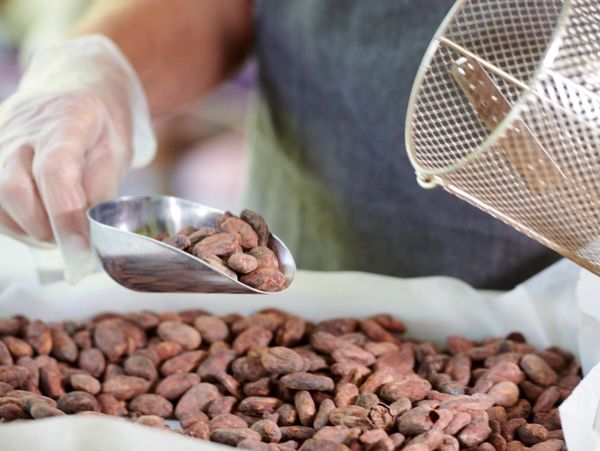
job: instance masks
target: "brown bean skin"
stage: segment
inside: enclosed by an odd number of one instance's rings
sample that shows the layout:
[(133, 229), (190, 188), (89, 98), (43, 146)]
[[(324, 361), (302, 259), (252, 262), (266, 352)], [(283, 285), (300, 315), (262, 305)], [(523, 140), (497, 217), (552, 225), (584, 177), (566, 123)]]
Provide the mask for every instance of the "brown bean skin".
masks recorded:
[(137, 396), (130, 401), (129, 406), (130, 411), (138, 415), (155, 415), (164, 418), (169, 417), (173, 411), (173, 406), (167, 399), (159, 395), (146, 393)]
[(261, 245), (254, 248), (249, 251), (249, 255), (253, 256), (257, 261), (257, 269), (264, 269), (268, 268), (275, 269), (279, 269), (279, 263), (276, 254), (272, 250), (265, 246)]
[(95, 411), (99, 410), (99, 406), (95, 397), (89, 393), (81, 391), (73, 391), (63, 395), (58, 399), (57, 406), (60, 410), (68, 414), (78, 413), (84, 411)]
[(178, 398), (190, 388), (200, 382), (198, 374), (181, 372), (172, 374), (158, 383), (155, 389), (156, 394), (160, 395), (169, 400), (173, 400)]
[(235, 253), (228, 258), (227, 264), (229, 268), (238, 273), (247, 274), (255, 270), (258, 266), (258, 262), (255, 257), (251, 255), (242, 253)]
[(150, 382), (145, 379), (135, 376), (126, 376), (116, 376), (106, 381), (102, 385), (102, 392), (110, 394), (120, 400), (128, 400), (138, 395), (145, 393), (150, 388)]
[(72, 387), (76, 390), (84, 391), (95, 395), (100, 392), (101, 388), (101, 384), (97, 379), (92, 376), (84, 374), (73, 374), (70, 378), (70, 383)]
[(544, 387), (555, 384), (558, 378), (556, 372), (540, 357), (534, 354), (527, 354), (521, 358), (520, 364), (529, 379), (533, 382)]
[[(445, 348), (405, 335), (407, 325), (386, 313), (358, 319), (344, 316), (313, 322), (270, 306), (246, 316), (236, 313), (216, 316), (200, 308), (161, 312), (103, 313), (81, 323), (70, 321), (48, 323), (19, 316), (0, 320), (0, 422), (44, 418), (69, 414), (122, 416), (143, 425), (166, 430), (173, 429), (188, 436), (249, 449), (272, 451), (310, 450), (369, 451), (421, 450), (454, 451), (461, 449), (476, 451), (559, 451), (566, 446), (559, 413), (560, 404), (582, 380), (581, 367), (568, 352), (555, 347), (538, 352), (519, 333), (477, 341), (448, 336)], [(232, 228), (232, 234), (215, 230), (182, 250), (188, 252), (210, 238), (207, 247), (221, 245), (227, 240), (213, 238), (219, 234), (233, 237), (231, 249), (220, 256), (209, 255), (221, 264), (251, 255), (258, 268), (248, 272), (276, 270), (278, 264), (270, 248), (257, 246), (244, 253), (239, 243), (244, 237)], [(229, 227), (243, 221), (229, 213), (215, 223)], [(180, 233), (186, 240), (201, 231), (194, 223)], [(249, 222), (243, 227), (257, 235)], [(245, 269), (232, 264), (241, 274)]]
[(249, 250), (258, 246), (258, 235), (250, 224), (241, 219), (232, 217), (227, 219), (220, 225), (220, 229), (236, 237), (239, 244), (245, 250)]
[(198, 348), (201, 343), (201, 337), (198, 331), (194, 328), (186, 324), (172, 321), (165, 321), (158, 325), (157, 332), (161, 339), (168, 341), (174, 341), (182, 345), (183, 348), (187, 350), (193, 350)]
[(257, 242), (258, 246), (266, 246), (268, 243), (270, 234), (268, 225), (264, 219), (261, 215), (253, 211), (248, 209), (244, 209), (240, 214), (240, 218), (246, 222), (252, 227), (255, 232), (257, 236)]
[(229, 335), (229, 330), (227, 324), (221, 319), (217, 317), (208, 315), (201, 315), (195, 319), (194, 326), (200, 333), (203, 340), (209, 343), (214, 343), (218, 341), (222, 341), (227, 339)]

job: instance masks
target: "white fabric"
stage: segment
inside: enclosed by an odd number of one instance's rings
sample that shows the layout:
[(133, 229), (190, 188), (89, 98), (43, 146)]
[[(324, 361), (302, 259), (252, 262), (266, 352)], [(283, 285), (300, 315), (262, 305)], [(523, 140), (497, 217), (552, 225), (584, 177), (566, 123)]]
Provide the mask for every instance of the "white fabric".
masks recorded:
[[(398, 316), (406, 322), (410, 336), (442, 342), (449, 334), (459, 334), (475, 339), (501, 335), (516, 330), (524, 332), (531, 343), (540, 348), (553, 344), (560, 345), (574, 352), (584, 365), (585, 379), (560, 409), (568, 447), (572, 451), (600, 451), (600, 437), (595, 421), (600, 400), (600, 373), (598, 345), (600, 326), (600, 279), (582, 270), (572, 262), (562, 261), (508, 293), (478, 291), (455, 279), (440, 277), (413, 279), (400, 279), (361, 273), (324, 273), (299, 271), (289, 291), (280, 295), (154, 294), (133, 292), (119, 286), (102, 273), (93, 274), (75, 288), (59, 281), (41, 287), (34, 284), (29, 253), (13, 244), (8, 249), (0, 238), (0, 248), (11, 252), (13, 262), (0, 261), (0, 317), (20, 313), (49, 321), (71, 319), (82, 320), (105, 310), (123, 312), (146, 309), (159, 311), (200, 308), (219, 313), (238, 312), (245, 315), (268, 306), (274, 306), (316, 320), (344, 315), (364, 316), (383, 312)], [(116, 451), (179, 449), (213, 450), (214, 445), (156, 431), (150, 431), (145, 427), (112, 419), (66, 417), (55, 419), (0, 425), (0, 450), (5, 451), (73, 451), (82, 449)]]

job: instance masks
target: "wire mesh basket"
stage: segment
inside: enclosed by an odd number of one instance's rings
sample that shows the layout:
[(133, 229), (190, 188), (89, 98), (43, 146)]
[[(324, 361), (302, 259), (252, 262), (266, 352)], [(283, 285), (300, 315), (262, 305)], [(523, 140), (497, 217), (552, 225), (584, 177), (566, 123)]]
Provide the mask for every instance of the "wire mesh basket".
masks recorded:
[(600, 275), (600, 2), (596, 0), (460, 0), (455, 5), (436, 34), (421, 64), (412, 92), (407, 116), (406, 137), (407, 150), (420, 184), (425, 187), (440, 186), (595, 273)]

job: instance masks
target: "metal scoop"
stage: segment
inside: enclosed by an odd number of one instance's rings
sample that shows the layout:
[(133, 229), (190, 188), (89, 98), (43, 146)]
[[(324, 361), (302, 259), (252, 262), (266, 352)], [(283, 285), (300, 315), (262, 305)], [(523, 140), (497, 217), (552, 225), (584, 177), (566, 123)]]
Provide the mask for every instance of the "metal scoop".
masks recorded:
[[(170, 196), (146, 196), (142, 197), (122, 197), (98, 204), (89, 209), (87, 215), (89, 220), (91, 245), (108, 275), (121, 285), (132, 290), (146, 292), (172, 292), (274, 294), (253, 288), (230, 277), (221, 271), (213, 268), (197, 257), (152, 238), (160, 232), (175, 233), (186, 225), (216, 227), (216, 222), (223, 211)], [(272, 247), (280, 263), (280, 269), (288, 280), (284, 292), (293, 280), (296, 268), (294, 260), (290, 252), (281, 240), (272, 236)]]

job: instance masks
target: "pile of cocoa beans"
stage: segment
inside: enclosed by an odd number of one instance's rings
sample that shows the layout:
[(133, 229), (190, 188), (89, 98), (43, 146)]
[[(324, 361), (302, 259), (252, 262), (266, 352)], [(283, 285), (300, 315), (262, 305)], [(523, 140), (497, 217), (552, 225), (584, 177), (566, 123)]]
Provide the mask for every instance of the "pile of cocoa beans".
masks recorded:
[(254, 288), (269, 292), (280, 291), (286, 287), (287, 280), (285, 276), (280, 270), (279, 262), (270, 242), (272, 237), (267, 224), (262, 216), (255, 212), (245, 209), (241, 213), (239, 218), (228, 211), (217, 219), (216, 227), (196, 227), (188, 224), (174, 235), (169, 235), (165, 232), (157, 234), (154, 238), (179, 249), (188, 252), (201, 259), (214, 268), (221, 271), (230, 277)]
[(581, 380), (580, 366), (569, 351), (556, 347), (537, 352), (520, 333), (476, 342), (456, 336), (448, 337), (443, 347), (406, 336), (404, 323), (386, 314), (360, 319), (345, 317), (313, 323), (273, 308), (245, 317), (235, 313), (220, 317), (200, 310), (158, 313), (144, 311), (126, 314), (103, 313), (86, 322), (46, 323), (21, 316), (0, 319), (0, 422), (6, 422), (71, 414), (126, 416), (141, 424), (171, 430), (194, 437), (246, 449), (276, 451), (309, 450), (400, 450), (556, 451), (566, 449), (557, 407)]

